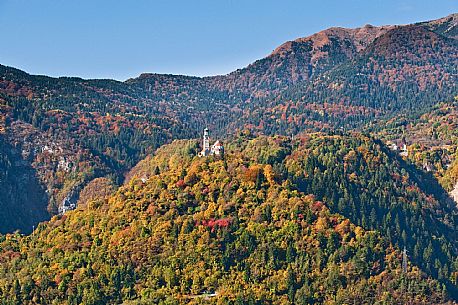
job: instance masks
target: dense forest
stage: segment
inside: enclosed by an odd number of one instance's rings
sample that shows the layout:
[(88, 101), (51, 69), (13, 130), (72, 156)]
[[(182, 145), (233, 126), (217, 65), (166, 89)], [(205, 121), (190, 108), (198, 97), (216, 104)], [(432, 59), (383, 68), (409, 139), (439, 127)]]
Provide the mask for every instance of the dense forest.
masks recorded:
[[(315, 134), (292, 141), (287, 138), (241, 136), (226, 145), (225, 158), (196, 156), (199, 149), (197, 141), (177, 141), (162, 147), (153, 155), (140, 162), (129, 175), (129, 179), (119, 190), (98, 195), (97, 190), (85, 205), (40, 225), (32, 235), (11, 234), (0, 238), (0, 296), (4, 304), (105, 304), (109, 303), (154, 304), (313, 304), (390, 304), (394, 303), (433, 304), (447, 303), (457, 285), (456, 209), (435, 199), (443, 194), (438, 189), (426, 194), (420, 188), (423, 182), (421, 173), (415, 172), (376, 140), (355, 134), (351, 136)], [(345, 192), (345, 201), (334, 200), (335, 193)], [(403, 267), (402, 250), (408, 248)], [(397, 179), (387, 179), (383, 175), (398, 175)], [(325, 183), (331, 178), (335, 181), (332, 187)], [(355, 204), (360, 204), (364, 205), (355, 212)], [(387, 190), (394, 191), (384, 200)]]

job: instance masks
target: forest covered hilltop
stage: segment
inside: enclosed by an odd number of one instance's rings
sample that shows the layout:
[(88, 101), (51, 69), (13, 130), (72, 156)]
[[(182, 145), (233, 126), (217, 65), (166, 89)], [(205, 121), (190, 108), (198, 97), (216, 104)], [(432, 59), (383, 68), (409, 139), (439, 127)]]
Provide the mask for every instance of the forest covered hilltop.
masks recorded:
[(408, 25), (366, 26), (354, 29), (334, 27), (281, 45), (266, 57), (226, 75), (203, 77), (147, 73), (124, 81), (31, 75), (15, 68), (0, 65), (0, 304), (435, 304), (455, 304), (458, 300), (458, 14)]
[[(11, 234), (1, 238), (0, 271), (0, 298), (8, 304), (100, 304), (125, 302), (129, 304), (306, 304), (379, 303), (446, 304), (457, 291), (457, 209), (434, 184), (428, 175), (408, 165), (379, 141), (362, 135), (334, 135), (314, 134), (292, 140), (287, 137), (251, 137), (247, 135), (225, 144), (226, 156), (198, 157), (199, 143), (194, 140), (183, 140), (161, 147), (154, 155), (140, 162), (129, 174), (129, 180), (118, 190), (101, 195), (98, 188), (88, 201), (63, 216), (55, 216), (48, 222), (40, 224), (32, 235)], [(408, 255), (403, 258), (402, 251), (405, 247)]]

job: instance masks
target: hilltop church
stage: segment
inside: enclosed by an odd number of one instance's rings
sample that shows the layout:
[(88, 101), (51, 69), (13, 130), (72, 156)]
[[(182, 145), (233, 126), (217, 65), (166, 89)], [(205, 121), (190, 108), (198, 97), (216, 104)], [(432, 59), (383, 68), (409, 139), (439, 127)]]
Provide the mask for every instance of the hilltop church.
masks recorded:
[(202, 150), (199, 154), (200, 157), (203, 157), (212, 155), (223, 156), (224, 154), (224, 147), (221, 141), (217, 140), (210, 148), (210, 143), (209, 132), (208, 128), (204, 129)]

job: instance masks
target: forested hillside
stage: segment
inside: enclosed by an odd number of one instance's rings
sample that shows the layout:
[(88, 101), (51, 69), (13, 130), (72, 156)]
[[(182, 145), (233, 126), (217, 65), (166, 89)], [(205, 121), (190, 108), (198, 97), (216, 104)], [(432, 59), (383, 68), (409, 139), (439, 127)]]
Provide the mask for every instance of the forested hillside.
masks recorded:
[(371, 124), (366, 126), (365, 130), (386, 142), (391, 142), (396, 143), (402, 141), (406, 142), (409, 152), (407, 158), (418, 167), (437, 178), (447, 191), (451, 191), (458, 182), (458, 101), (456, 97), (454, 101), (438, 103), (432, 107), (430, 111), (422, 114), (417, 114), (413, 113), (409, 114), (398, 115), (386, 121), (384, 120), (375, 121)]
[(457, 265), (457, 231), (458, 217), (456, 205), (435, 179), (401, 159), (381, 142), (375, 141), (365, 138), (335, 136), (330, 138), (315, 139), (301, 148), (287, 164), (299, 189), (306, 193), (316, 194), (317, 198), (327, 203), (333, 211), (338, 212), (364, 228), (381, 231), (392, 242), (406, 248), (415, 262), (424, 270), (437, 278), (446, 279), (456, 272), (450, 270), (451, 265)]
[[(81, 192), (96, 178), (105, 178), (118, 185), (124, 181), (124, 176), (136, 163), (161, 145), (174, 139), (195, 138), (204, 127), (209, 127), (215, 135), (227, 137), (246, 129), (255, 134), (279, 135), (293, 135), (311, 131), (360, 130), (377, 120), (387, 120), (399, 115), (414, 112), (420, 115), (428, 111), (438, 102), (451, 101), (457, 94), (457, 67), (456, 14), (444, 18), (414, 25), (377, 27), (368, 25), (357, 29), (330, 28), (308, 37), (300, 38), (283, 44), (266, 57), (244, 68), (223, 76), (199, 77), (151, 74), (146, 73), (123, 82), (112, 80), (88, 80), (66, 77), (56, 78), (32, 75), (10, 67), (0, 66), (0, 130), (5, 140), (4, 149), (14, 148), (20, 153), (45, 195), (36, 197), (34, 204), (41, 209), (47, 205), (47, 210), (40, 211), (54, 215), (76, 206)], [(25, 199), (14, 201), (0, 199), (4, 214), (20, 213), (17, 206), (23, 204)], [(29, 222), (18, 219), (16, 229), (30, 232)], [(18, 189), (17, 180), (3, 180), (9, 190)], [(0, 232), (11, 232), (11, 228), (0, 223)]]
[[(451, 304), (450, 299), (457, 284), (456, 210), (438, 199), (442, 195), (441, 188), (422, 191), (424, 177), (375, 140), (356, 134), (350, 136), (315, 134), (292, 141), (288, 138), (241, 135), (226, 145), (225, 159), (213, 157), (201, 158), (196, 156), (199, 149), (197, 141), (177, 141), (162, 147), (152, 156), (139, 163), (129, 175), (129, 181), (114, 194), (96, 194), (85, 205), (40, 225), (29, 237), (15, 234), (0, 237), (0, 298), (7, 304), (111, 304), (123, 302), (127, 304), (308, 304), (313, 303), (336, 304), (391, 304), (396, 303), (427, 304)], [(402, 268), (404, 246), (408, 248), (406, 270)], [(344, 201), (335, 200), (335, 194), (344, 193)], [(420, 253), (415, 252), (419, 243)]]

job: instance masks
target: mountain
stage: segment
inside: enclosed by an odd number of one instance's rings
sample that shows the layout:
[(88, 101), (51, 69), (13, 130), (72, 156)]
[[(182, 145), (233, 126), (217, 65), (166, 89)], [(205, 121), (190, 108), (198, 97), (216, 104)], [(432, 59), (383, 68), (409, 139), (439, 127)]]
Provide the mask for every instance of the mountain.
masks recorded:
[[(331, 72), (335, 75), (325, 75), (333, 82), (323, 82), (320, 88), (327, 87), (333, 91), (337, 91), (336, 98), (348, 97), (344, 102), (352, 103), (351, 97), (356, 96), (355, 103), (360, 104), (366, 103), (375, 108), (386, 110), (411, 108), (418, 105), (411, 101), (416, 97), (426, 100), (442, 99), (453, 95), (456, 91), (456, 83), (457, 41), (447, 39), (427, 30), (421, 26), (404, 26), (392, 30), (382, 35), (363, 51), (358, 59), (351, 61)], [(380, 90), (385, 91), (383, 96), (379, 92)], [(415, 105), (405, 105), (409, 102)], [(433, 95), (444, 94), (437, 96)]]
[[(47, 196), (34, 196), (31, 203), (44, 210), (40, 212), (53, 215), (75, 205), (78, 200), (79, 194), (89, 182), (98, 177), (110, 176), (113, 181), (119, 183), (122, 173), (134, 165), (144, 154), (152, 151), (167, 139), (181, 132), (174, 119), (158, 115), (152, 116), (140, 115), (136, 109), (142, 105), (131, 89), (128, 97), (126, 86), (119, 82), (107, 80), (89, 80), (62, 78), (57, 79), (41, 76), (32, 76), (13, 68), (1, 67), (3, 78), (0, 97), (1, 109), (0, 113), (1, 133), (6, 150), (13, 148), (23, 157), (23, 161), (31, 170), (30, 179), (38, 179), (38, 187)], [(0, 233), (17, 229), (28, 232), (32, 229), (32, 225), (24, 225), (20, 218), (24, 216), (11, 218), (12, 222), (17, 221), (17, 225), (7, 228), (4, 222), (0, 226)], [(30, 203), (17, 203), (6, 199), (2, 204), (6, 213), (20, 213), (16, 206)], [(9, 189), (22, 189), (16, 185), (8, 185)], [(12, 179), (5, 183), (13, 183)], [(2, 171), (8, 170), (2, 166)]]
[[(213, 122), (218, 129), (229, 130), (247, 127), (263, 133), (297, 133), (304, 129), (331, 129), (336, 127), (357, 128), (376, 117), (392, 116), (395, 112), (424, 111), (439, 101), (453, 98), (457, 93), (457, 41), (449, 35), (443, 36), (440, 31), (432, 32), (432, 25), (449, 24), (448, 18), (415, 25), (374, 27), (370, 25), (356, 29), (332, 28), (308, 37), (285, 43), (268, 56), (244, 68), (224, 76), (193, 78), (178, 76), (163, 76), (145, 74), (136, 79), (132, 79), (127, 82), (148, 93), (149, 98), (159, 101), (167, 99), (180, 101), (177, 107), (185, 108), (185, 120), (191, 118), (196, 121)], [(199, 111), (206, 111), (208, 117), (200, 118)], [(174, 89), (168, 92), (164, 86), (169, 86)], [(207, 111), (214, 105), (215, 113)]]
[[(40, 225), (31, 236), (12, 234), (0, 238), (0, 297), (5, 303), (34, 304), (38, 303), (87, 304), (200, 304), (204, 303), (245, 304), (310, 304), (375, 303), (452, 304), (450, 297), (456, 273), (456, 211), (439, 200), (440, 192), (425, 193), (422, 174), (411, 168), (377, 141), (357, 134), (351, 136), (315, 134), (292, 141), (285, 137), (259, 137), (241, 136), (227, 142), (225, 159), (213, 157), (197, 158), (198, 142), (194, 140), (182, 140), (163, 146), (136, 166), (129, 175), (129, 180), (113, 194), (97, 195), (85, 205)], [(332, 192), (344, 192), (343, 202), (334, 196)], [(403, 256), (400, 249), (408, 247), (408, 254)], [(387, 192), (391, 197), (380, 200)]]
[[(331, 28), (310, 36), (285, 43), (266, 57), (227, 75), (207, 77), (150, 74), (146, 73), (124, 82), (109, 80), (88, 80), (66, 77), (56, 78), (32, 75), (10, 67), (0, 66), (0, 116), (6, 149), (14, 148), (24, 157), (24, 161), (31, 170), (30, 179), (38, 179), (40, 192), (45, 192), (45, 198), (38, 195), (34, 201), (38, 207), (49, 206), (42, 213), (58, 214), (77, 205), (80, 193), (96, 178), (105, 178), (119, 185), (124, 180), (124, 176), (136, 163), (161, 145), (175, 139), (196, 137), (205, 126), (210, 127), (214, 135), (234, 135), (243, 130), (249, 130), (256, 134), (299, 134), (307, 131), (361, 130), (376, 120), (387, 120), (399, 114), (414, 112), (420, 114), (426, 112), (438, 102), (452, 100), (457, 94), (457, 67), (456, 14), (441, 19), (410, 25), (377, 27), (368, 25), (357, 29)], [(24, 204), (23, 199), (18, 202), (7, 200), (1, 202), (5, 213), (16, 211), (18, 205)], [(30, 232), (30, 223), (18, 221), (16, 228)], [(20, 189), (15, 180), (6, 180), (9, 189)], [(0, 232), (9, 232), (11, 228), (0, 225)]]
[[(255, 93), (261, 89), (256, 85), (261, 84), (261, 88), (273, 88), (286, 89), (290, 86), (299, 83), (310, 80), (315, 76), (334, 67), (339, 64), (356, 57), (358, 53), (372, 43), (376, 38), (392, 28), (392, 26), (380, 27), (375, 27), (368, 25), (362, 28), (353, 29), (337, 28), (331, 28), (305, 38), (300, 38), (283, 44), (267, 57), (258, 61), (246, 68), (235, 72), (228, 75), (225, 80), (229, 79), (230, 82), (235, 80), (242, 81), (249, 78), (248, 89), (253, 88)], [(243, 87), (243, 83), (235, 86), (233, 87)]]
[[(201, 90), (209, 90), (216, 91), (234, 98), (238, 95), (244, 99), (257, 96), (267, 96), (273, 93), (277, 93), (295, 84), (310, 80), (313, 76), (329, 69), (347, 60), (355, 57), (358, 52), (371, 43), (374, 39), (393, 27), (375, 27), (368, 25), (363, 28), (353, 29), (331, 28), (308, 37), (287, 42), (280, 46), (268, 56), (255, 62), (247, 67), (233, 72), (227, 75), (201, 78), (170, 75), (144, 74), (137, 78), (128, 80), (128, 84), (139, 84), (145, 91), (150, 92), (154, 95), (167, 91), (177, 94), (186, 91), (189, 95), (202, 94)], [(188, 90), (196, 90), (197, 92), (188, 92)]]

